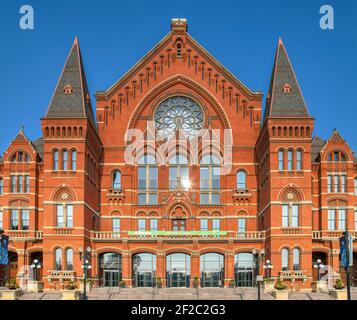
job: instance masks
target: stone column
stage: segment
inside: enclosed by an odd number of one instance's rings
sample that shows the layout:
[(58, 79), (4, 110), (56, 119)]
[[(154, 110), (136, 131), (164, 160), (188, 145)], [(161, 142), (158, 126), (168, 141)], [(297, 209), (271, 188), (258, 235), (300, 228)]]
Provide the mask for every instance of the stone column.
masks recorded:
[(225, 255), (224, 268), (224, 287), (229, 287), (231, 279), (232, 280), (234, 280), (234, 251), (230, 250), (228, 250)]
[(193, 286), (195, 276), (196, 278), (197, 276), (199, 280), (200, 278), (200, 256), (199, 251), (193, 251), (191, 254), (191, 268), (190, 273), (191, 273), (190, 277), (191, 287)]
[(17, 282), (18, 284), (21, 288), (25, 287), (26, 283), (26, 250), (24, 249), (17, 249), (18, 259)]
[(132, 287), (133, 283), (132, 278), (132, 271), (131, 262), (132, 258), (129, 250), (126, 250), (122, 252), (122, 280), (126, 282), (126, 286), (131, 287)]
[(161, 285), (162, 287), (166, 287), (166, 259), (165, 252), (163, 251), (159, 251), (157, 252), (156, 261), (156, 279), (161, 278)]

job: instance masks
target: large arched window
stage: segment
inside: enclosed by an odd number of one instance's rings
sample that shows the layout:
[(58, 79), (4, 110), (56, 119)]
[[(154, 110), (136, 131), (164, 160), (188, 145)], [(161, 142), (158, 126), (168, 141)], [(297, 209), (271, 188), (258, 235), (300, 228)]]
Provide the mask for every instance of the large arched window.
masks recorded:
[(185, 190), (189, 190), (190, 186), (188, 161), (186, 157), (181, 155), (176, 155), (171, 158), (170, 157), (169, 164), (170, 165), (169, 172), (169, 182), (170, 190), (173, 190), (177, 188), (182, 188)]
[(246, 178), (247, 176), (245, 172), (241, 170), (237, 172), (237, 189), (240, 190), (245, 190), (246, 188)]
[(148, 155), (142, 157), (138, 162), (138, 205), (158, 205), (158, 170), (157, 163), (155, 157)]
[(220, 162), (217, 156), (211, 155), (206, 155), (202, 157), (200, 164), (201, 164), (200, 171), (200, 203), (203, 205), (216, 205), (220, 204)]
[(73, 270), (73, 249), (70, 248), (66, 250), (66, 270)]
[(59, 153), (57, 149), (56, 148), (53, 152), (53, 169), (54, 171), (58, 171), (59, 169)]
[(156, 275), (156, 257), (154, 254), (146, 253), (141, 253), (133, 256), (132, 263), (134, 283), (135, 287), (153, 287), (154, 282)]
[(214, 253), (209, 253), (201, 255), (200, 259), (201, 281), (201, 287), (222, 287), (224, 284), (224, 257), (222, 254)]
[(293, 269), (296, 270), (300, 270), (300, 250), (298, 248), (294, 248), (293, 251)]
[(178, 253), (167, 255), (166, 260), (166, 271), (167, 287), (190, 287), (190, 256), (186, 254)]
[(117, 170), (113, 172), (112, 177), (112, 188), (115, 190), (121, 190), (122, 186), (121, 188), (121, 172)]
[(62, 270), (62, 249), (58, 248), (55, 251), (55, 270), (58, 271)]
[(283, 248), (281, 252), (282, 262), (282, 269), (283, 271), (288, 270), (289, 266), (289, 250), (285, 248), (284, 249)]

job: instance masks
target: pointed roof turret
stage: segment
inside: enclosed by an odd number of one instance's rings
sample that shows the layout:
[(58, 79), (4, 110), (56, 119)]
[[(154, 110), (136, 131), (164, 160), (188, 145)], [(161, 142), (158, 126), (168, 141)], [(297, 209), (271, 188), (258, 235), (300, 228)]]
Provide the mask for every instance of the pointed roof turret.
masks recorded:
[(95, 124), (91, 101), (86, 79), (79, 45), (78, 38), (76, 37), (73, 44), (58, 82), (47, 112), (45, 118), (87, 118), (95, 126)]
[(302, 94), (294, 71), (281, 38), (279, 38), (272, 75), (270, 85), (264, 117), (264, 120), (269, 117), (310, 117), (309, 113)]

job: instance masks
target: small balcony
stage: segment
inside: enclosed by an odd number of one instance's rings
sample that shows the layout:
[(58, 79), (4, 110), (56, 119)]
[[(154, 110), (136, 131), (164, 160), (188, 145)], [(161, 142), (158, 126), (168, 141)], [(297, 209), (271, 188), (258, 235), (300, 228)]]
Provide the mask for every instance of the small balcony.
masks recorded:
[[(338, 231), (332, 230), (330, 231), (314, 231), (312, 232), (312, 236), (313, 240), (336, 240), (342, 237), (344, 231)], [(349, 234), (351, 234), (353, 238), (354, 242), (355, 241), (357, 240), (357, 231), (350, 231)]]
[(112, 188), (108, 189), (106, 197), (109, 204), (114, 205), (121, 204), (123, 203), (125, 198), (125, 194), (123, 190), (121, 189), (117, 189)]
[(251, 195), (250, 190), (246, 189), (235, 189), (233, 192), (233, 201), (236, 203), (243, 204), (247, 204), (249, 203), (251, 199)]
[(94, 241), (102, 241), (115, 240), (119, 240), (121, 239), (121, 235), (120, 232), (92, 232), (91, 235), (91, 239)]
[(5, 230), (5, 234), (8, 236), (10, 241), (35, 241), (42, 240), (43, 238), (43, 232), (39, 231), (21, 230)]
[(240, 241), (249, 241), (264, 240), (266, 236), (266, 235), (265, 231), (254, 231), (250, 232), (239, 232), (236, 234), (236, 238)]

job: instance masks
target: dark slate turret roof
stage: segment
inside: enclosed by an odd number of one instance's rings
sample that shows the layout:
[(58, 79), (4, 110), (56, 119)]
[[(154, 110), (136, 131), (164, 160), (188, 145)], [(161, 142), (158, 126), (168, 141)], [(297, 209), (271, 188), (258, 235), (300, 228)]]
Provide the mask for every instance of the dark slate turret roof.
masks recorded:
[[(88, 88), (78, 41), (77, 37), (76, 37), (64, 67), (53, 96), (47, 111), (46, 118), (88, 118), (91, 123), (95, 126), (94, 117)], [(65, 93), (66, 87), (70, 89)]]
[(322, 139), (317, 136), (313, 139), (311, 146), (311, 158), (312, 162), (314, 162), (316, 161), (318, 157), (320, 152), (326, 143), (326, 141)]
[[(292, 66), (283, 43), (281, 39), (279, 39), (278, 47), (277, 47), (274, 65), (270, 85), (264, 117), (264, 120), (269, 117), (310, 117)], [(284, 88), (286, 85), (290, 86), (292, 92), (288, 93), (284, 93)]]

